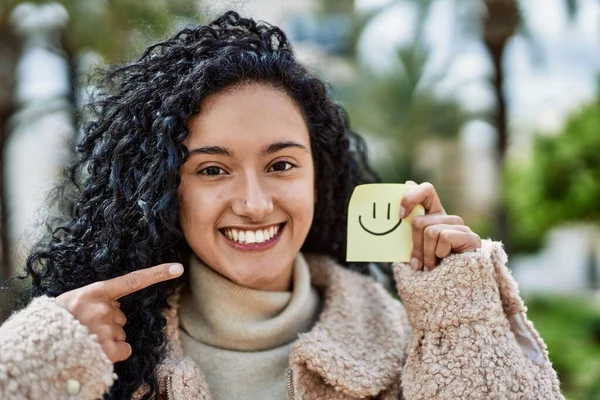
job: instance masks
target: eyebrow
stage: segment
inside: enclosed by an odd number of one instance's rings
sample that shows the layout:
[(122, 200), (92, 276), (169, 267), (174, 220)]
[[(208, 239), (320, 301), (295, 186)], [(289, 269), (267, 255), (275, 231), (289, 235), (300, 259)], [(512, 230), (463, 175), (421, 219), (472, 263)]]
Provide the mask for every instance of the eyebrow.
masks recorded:
[[(281, 142), (277, 142), (270, 144), (266, 146), (260, 151), (260, 155), (264, 156), (272, 154), (284, 149), (292, 147), (299, 148), (307, 152), (309, 152), (307, 147), (299, 143), (292, 141), (285, 141)], [(231, 157), (233, 156), (233, 152), (227, 148), (222, 146), (218, 146), (204, 146), (192, 149), (188, 152), (188, 156), (199, 154), (217, 155)]]
[(231, 157), (234, 154), (230, 150), (224, 147), (220, 146), (203, 146), (201, 147), (192, 149), (188, 152), (188, 156), (199, 154), (218, 155)]
[(277, 152), (286, 148), (292, 147), (299, 148), (306, 152), (310, 151), (303, 145), (299, 143), (292, 141), (284, 141), (282, 142), (276, 142), (264, 147), (261, 151), (260, 154), (263, 156), (269, 155)]

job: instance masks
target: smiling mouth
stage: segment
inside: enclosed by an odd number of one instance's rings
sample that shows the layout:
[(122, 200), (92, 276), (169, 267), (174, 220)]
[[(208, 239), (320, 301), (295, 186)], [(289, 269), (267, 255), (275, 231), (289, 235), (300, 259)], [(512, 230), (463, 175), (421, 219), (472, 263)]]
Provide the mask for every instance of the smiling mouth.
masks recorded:
[(236, 245), (236, 247), (248, 247), (257, 248), (267, 246), (277, 241), (281, 235), (281, 233), (286, 223), (283, 223), (273, 225), (266, 229), (250, 230), (227, 228), (219, 229), (219, 231), (226, 239), (229, 242)]
[(392, 232), (399, 227), (402, 221), (403, 220), (399, 220), (397, 224), (394, 227), (387, 231), (379, 233), (378, 232), (374, 232), (370, 230), (364, 226), (361, 220), (361, 216), (359, 214), (358, 220), (361, 227), (367, 232), (373, 235), (380, 236), (382, 236), (388, 234)]

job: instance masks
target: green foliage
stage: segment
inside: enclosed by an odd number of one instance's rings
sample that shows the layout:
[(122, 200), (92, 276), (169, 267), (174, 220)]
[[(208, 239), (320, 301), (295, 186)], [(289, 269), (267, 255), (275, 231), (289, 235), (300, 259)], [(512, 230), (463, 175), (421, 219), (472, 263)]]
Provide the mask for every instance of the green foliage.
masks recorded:
[[(58, 3), (63, 5), (69, 14), (69, 25), (65, 32), (63, 46), (68, 54), (74, 55), (83, 50), (92, 50), (99, 53), (110, 63), (121, 61), (138, 53), (146, 46), (156, 40), (162, 38), (172, 30), (174, 24), (183, 24), (202, 21), (198, 13), (198, 2), (193, 0), (147, 0), (143, 1), (125, 0), (102, 1), (96, 0), (54, 0)], [(9, 0), (0, 7), (0, 14), (9, 15), (11, 10), (22, 1)], [(45, 0), (28, 1), (35, 4), (49, 3)]]
[(441, 98), (434, 93), (435, 80), (426, 81), (423, 77), (429, 54), (421, 45), (415, 45), (397, 50), (397, 67), (385, 74), (376, 74), (371, 71), (358, 68), (359, 78), (350, 85), (336, 88), (336, 96), (341, 99), (352, 117), (353, 124), (359, 131), (375, 134), (378, 140), (384, 143), (387, 151), (394, 158), (394, 165), (377, 165), (379, 160), (374, 160), (384, 179), (391, 181), (402, 181), (409, 179), (420, 181), (430, 179), (427, 177), (417, 176), (413, 170), (415, 163), (416, 151), (420, 143), (429, 139), (453, 139), (457, 137), (460, 130), (468, 117), (455, 100)]
[(529, 311), (528, 315), (543, 338), (548, 347), (550, 358), (561, 382), (561, 389), (567, 398), (573, 400), (590, 400), (600, 398), (600, 306), (590, 298), (548, 297), (533, 297), (527, 301)]
[(535, 141), (532, 162), (526, 166), (520, 165), (507, 167), (505, 174), (505, 199), (510, 215), (517, 250), (532, 250), (538, 247), (546, 232), (551, 228), (562, 223), (576, 221), (600, 222), (600, 109), (599, 104), (591, 104), (581, 109), (568, 120), (560, 134), (553, 137), (538, 137)]
[[(436, 85), (444, 76), (424, 76), (430, 55), (424, 36), (424, 24), (434, 0), (421, 0), (412, 4), (417, 14), (415, 27), (411, 44), (397, 49), (394, 67), (385, 73), (373, 71), (359, 65), (355, 51), (348, 54), (350, 63), (356, 66), (357, 79), (344, 86), (338, 85), (335, 89), (335, 94), (342, 102), (352, 118), (352, 125), (356, 130), (369, 136), (379, 145), (371, 148), (384, 148), (386, 158), (376, 158), (372, 161), (384, 181), (393, 182), (402, 182), (408, 179), (419, 181), (429, 180), (434, 181), (433, 177), (420, 174), (415, 170), (417, 151), (421, 143), (431, 140), (452, 141), (456, 139), (460, 130), (469, 117), (453, 98), (442, 98), (435, 93)], [(355, 14), (353, 28), (349, 39), (354, 50), (366, 27), (371, 21), (397, 2), (392, 1), (363, 14)], [(340, 0), (328, 0), (322, 3), (325, 10), (332, 9)], [(443, 182), (434, 182), (440, 194), (450, 190)]]

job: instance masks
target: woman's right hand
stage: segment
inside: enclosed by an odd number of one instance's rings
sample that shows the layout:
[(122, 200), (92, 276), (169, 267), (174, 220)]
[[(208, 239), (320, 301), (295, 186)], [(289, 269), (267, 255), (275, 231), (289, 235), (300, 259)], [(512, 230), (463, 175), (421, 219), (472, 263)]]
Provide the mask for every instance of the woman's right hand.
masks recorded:
[(56, 298), (78, 320), (87, 327), (91, 333), (97, 335), (97, 339), (103, 350), (110, 360), (114, 363), (125, 360), (131, 356), (132, 348), (126, 341), (126, 335), (123, 328), (127, 321), (125, 314), (121, 311), (118, 299), (157, 283), (179, 277), (183, 272), (183, 267), (179, 264), (167, 263), (129, 273), (109, 280), (97, 282), (62, 294)]

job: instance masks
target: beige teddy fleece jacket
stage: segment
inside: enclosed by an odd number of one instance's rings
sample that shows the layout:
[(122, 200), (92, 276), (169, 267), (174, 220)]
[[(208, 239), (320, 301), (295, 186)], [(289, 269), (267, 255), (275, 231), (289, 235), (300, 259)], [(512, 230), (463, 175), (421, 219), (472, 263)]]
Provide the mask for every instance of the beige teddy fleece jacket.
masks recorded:
[[(286, 379), (289, 399), (355, 399), (362, 398), (419, 400), (424, 399), (563, 399), (557, 377), (548, 358), (545, 344), (526, 317), (526, 309), (518, 294), (517, 286), (506, 267), (507, 258), (501, 244), (485, 240), (481, 249), (467, 253), (450, 255), (434, 271), (416, 271), (406, 264), (394, 264), (394, 272), (402, 304), (371, 279), (343, 268), (325, 256), (305, 255), (311, 270), (312, 283), (321, 293), (324, 304), (318, 320), (309, 332), (301, 334), (291, 349)], [(112, 365), (88, 330), (53, 299), (42, 296), (7, 320), (0, 328), (0, 399), (96, 399), (107, 391), (115, 378)], [(171, 308), (163, 312), (168, 321), (165, 330), (168, 340), (165, 359), (157, 368), (161, 398), (177, 400), (192, 399), (211, 399), (203, 373), (193, 361), (183, 353), (178, 327), (178, 295), (170, 299)], [(140, 398), (148, 388), (142, 385), (132, 398)]]

